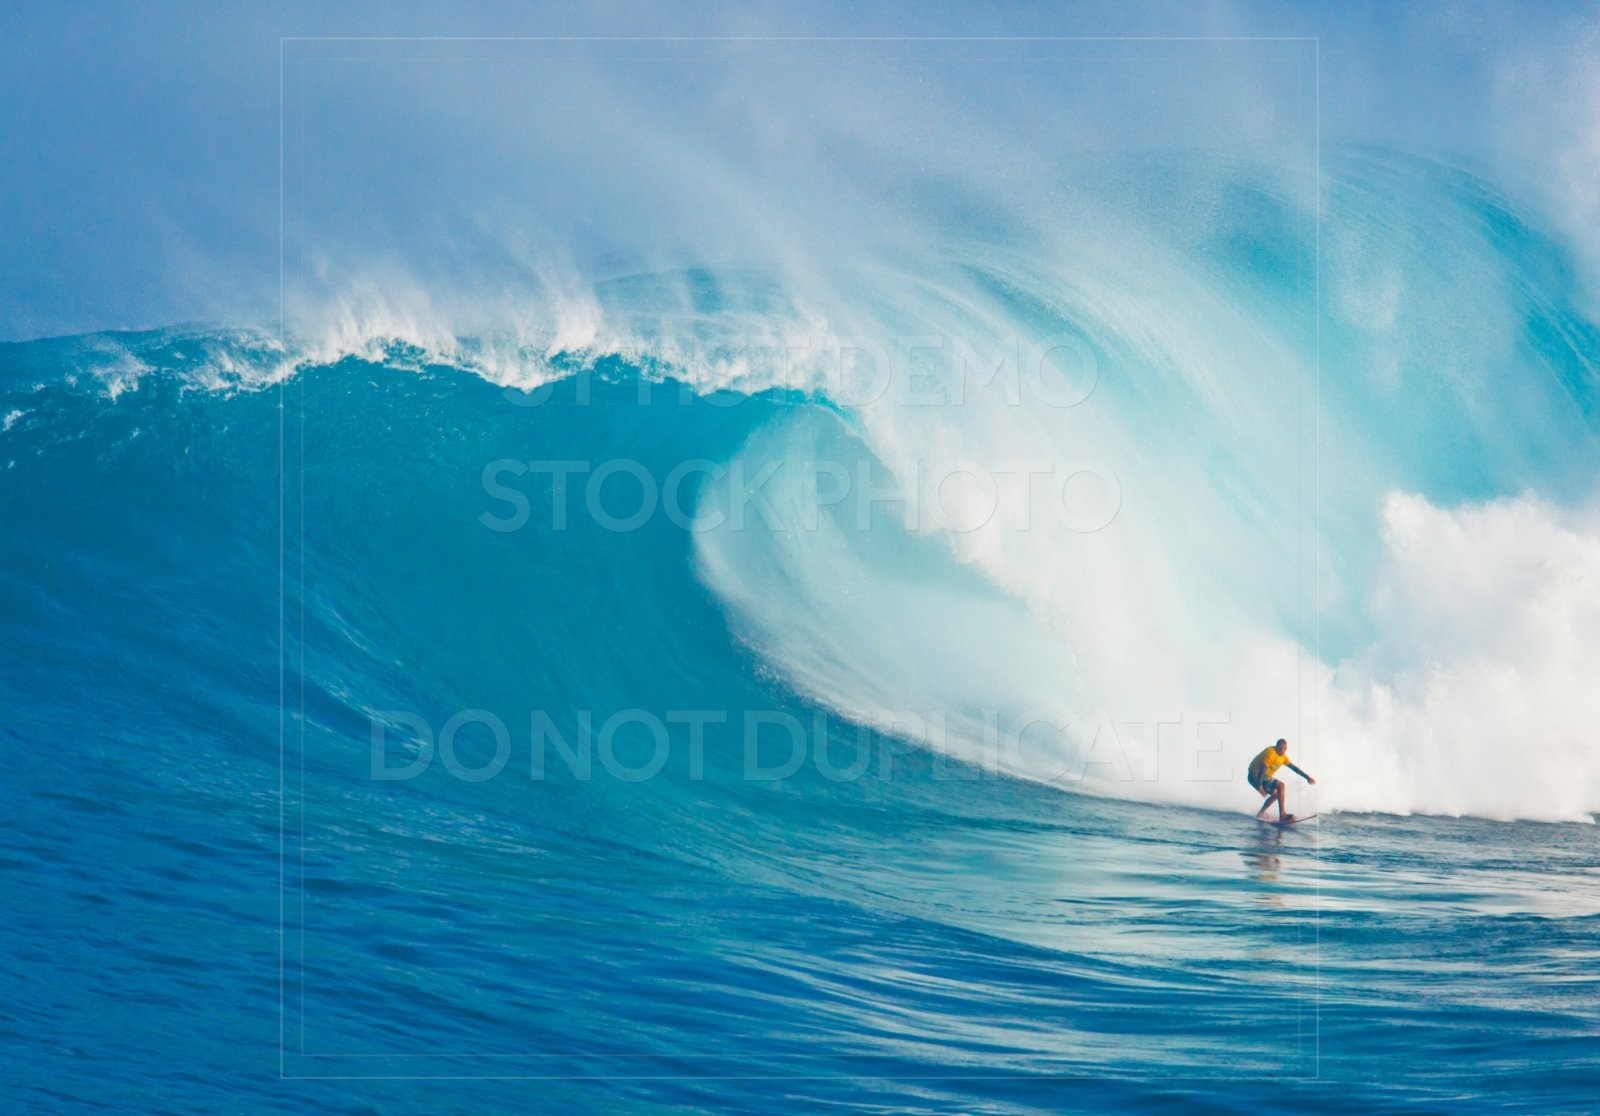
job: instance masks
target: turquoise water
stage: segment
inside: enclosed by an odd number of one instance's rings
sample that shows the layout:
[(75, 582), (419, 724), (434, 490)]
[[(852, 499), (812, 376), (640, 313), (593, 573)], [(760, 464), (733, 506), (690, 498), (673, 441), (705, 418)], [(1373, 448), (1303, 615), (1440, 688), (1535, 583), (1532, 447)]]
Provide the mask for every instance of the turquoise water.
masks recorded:
[[(624, 533), (575, 515), (565, 530), (484, 531), (483, 465), (492, 459), (637, 460), (658, 477), (686, 458), (728, 461), (759, 432), (828, 413), (800, 393), (692, 394), (671, 380), (650, 389), (621, 361), (561, 382), (537, 406), (457, 369), (344, 359), (306, 366), (276, 387), (196, 380), (223, 352), (269, 366), (276, 351), (249, 335), (183, 330), (0, 347), (3, 435), (4, 805), (6, 1091), (26, 1110), (474, 1112), (516, 1109), (988, 1112), (1087, 1110), (1257, 1111), (1275, 1102), (1318, 1111), (1589, 1110), (1600, 1078), (1600, 839), (1593, 825), (1334, 812), (1287, 831), (1257, 825), (1243, 784), (1220, 784), (1225, 810), (1122, 801), (1011, 777), (866, 729), (788, 679), (707, 577), (701, 538), (661, 516)], [(696, 763), (681, 723), (658, 771), (634, 782), (597, 761), (587, 780), (553, 759), (536, 778), (530, 716), (544, 710), (564, 738), (624, 710), (721, 710)], [(455, 710), (492, 710), (508, 725), (509, 762), (476, 783), (435, 760), (415, 779), (374, 779), (371, 724), (410, 710), (437, 731)], [(794, 715), (828, 751), (784, 778), (754, 778), (735, 727), (746, 709)], [(638, 721), (610, 739), (615, 770), (644, 771), (656, 745)], [(457, 736), (456, 766), (469, 774), (492, 761), (494, 741), (481, 723)], [(538, 523), (554, 501), (548, 476), (518, 479)], [(389, 739), (391, 766), (415, 757), (402, 724)], [(625, 479), (606, 495), (626, 515)], [(137, 385), (108, 389), (131, 366)]]
[[(849, 3), (122, 3), (0, 4), (0, 1113), (611, 1113), (1600, 1113), (1600, 92), (1595, 2)], [(1290, 743), (1289, 809), (1317, 817), (1283, 830), (1256, 822), (1246, 764), (1278, 737)]]

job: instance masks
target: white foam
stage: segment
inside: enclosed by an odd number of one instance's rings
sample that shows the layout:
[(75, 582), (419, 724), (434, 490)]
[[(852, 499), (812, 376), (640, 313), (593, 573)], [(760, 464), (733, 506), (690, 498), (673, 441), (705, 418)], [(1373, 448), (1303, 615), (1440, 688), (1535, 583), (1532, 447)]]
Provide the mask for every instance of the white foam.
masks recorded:
[(1385, 502), (1383, 513), (1384, 562), (1370, 603), (1380, 636), (1368, 649), (1338, 665), (1326, 678), (1322, 759), (1330, 782), (1324, 799), (1340, 808), (1557, 819), (1581, 819), (1600, 807), (1600, 738), (1591, 730), (1600, 718), (1600, 544), (1600, 517), (1590, 510), (1562, 508), (1530, 496), (1446, 509), (1418, 497), (1394, 493)]

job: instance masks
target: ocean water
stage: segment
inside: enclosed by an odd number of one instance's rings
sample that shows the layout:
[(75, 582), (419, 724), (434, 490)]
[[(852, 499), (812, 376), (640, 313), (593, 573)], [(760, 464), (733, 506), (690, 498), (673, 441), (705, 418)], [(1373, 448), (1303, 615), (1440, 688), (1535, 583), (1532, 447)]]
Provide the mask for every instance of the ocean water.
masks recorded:
[[(1178, 236), (1150, 167), (1136, 253), (1093, 236), (1050, 265), (1008, 240), (836, 276), (827, 288), (900, 337), (920, 321), (981, 338), (1070, 333), (1093, 394), (1057, 410), (1010, 405), (997, 381), (956, 410), (859, 399), (810, 365), (777, 374), (753, 354), (695, 361), (733, 321), (778, 335), (825, 303), (766, 275), (712, 269), (611, 275), (588, 307), (628, 343), (443, 335), (372, 315), (327, 336), (198, 325), (0, 345), (4, 806), (4, 1078), (18, 1110), (474, 1112), (515, 1110), (1009, 1112), (1081, 1110), (1592, 1111), (1600, 1102), (1600, 747), (1592, 740), (1600, 601), (1593, 494), (1596, 336), (1560, 247), (1477, 178), (1426, 162), (1354, 152), (1328, 181), (1321, 324), (1303, 312), (1314, 228), (1294, 199), (1219, 173), (1216, 210)], [(1110, 462), (1122, 492), (1114, 523), (1089, 533), (995, 517), (974, 531), (905, 516), (914, 463), (1062, 455)], [(1290, 808), (1319, 817), (1289, 830), (1257, 824), (1243, 764), (1279, 734), (1318, 785), (1290, 778)], [(804, 461), (840, 463), (859, 484), (908, 487), (866, 510), (807, 486)], [(1064, 729), (1006, 751), (984, 733), (1034, 710), (1066, 710)], [(1148, 741), (1125, 725), (1153, 715), (1176, 727)]]

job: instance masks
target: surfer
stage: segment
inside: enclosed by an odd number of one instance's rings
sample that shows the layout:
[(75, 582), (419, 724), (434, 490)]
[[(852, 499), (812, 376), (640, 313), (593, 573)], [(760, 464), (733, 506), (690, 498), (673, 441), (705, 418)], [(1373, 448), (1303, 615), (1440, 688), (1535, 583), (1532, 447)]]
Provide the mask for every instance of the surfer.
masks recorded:
[(1273, 801), (1277, 801), (1279, 821), (1294, 821), (1294, 814), (1285, 815), (1284, 808), (1285, 786), (1275, 776), (1279, 768), (1286, 766), (1313, 786), (1316, 780), (1287, 759), (1288, 741), (1280, 738), (1272, 745), (1262, 751), (1250, 762), (1247, 772), (1247, 780), (1252, 787), (1266, 798), (1256, 816), (1260, 818)]

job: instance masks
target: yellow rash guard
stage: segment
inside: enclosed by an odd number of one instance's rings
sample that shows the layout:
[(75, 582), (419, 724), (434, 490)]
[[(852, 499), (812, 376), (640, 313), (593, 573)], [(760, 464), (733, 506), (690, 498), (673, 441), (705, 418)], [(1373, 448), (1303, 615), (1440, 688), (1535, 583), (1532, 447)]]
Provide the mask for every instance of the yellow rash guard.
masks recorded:
[(1274, 778), (1278, 770), (1290, 762), (1287, 753), (1280, 754), (1274, 745), (1266, 748), (1252, 760), (1249, 766), (1250, 782), (1261, 783)]

